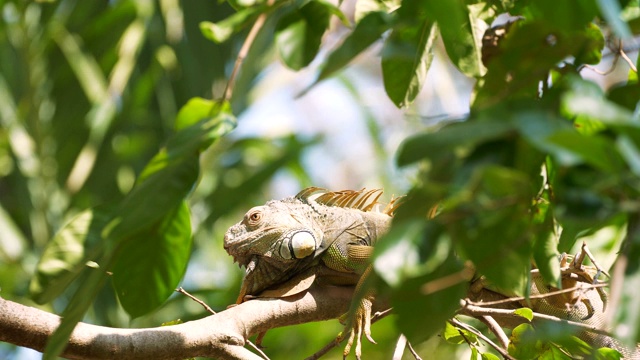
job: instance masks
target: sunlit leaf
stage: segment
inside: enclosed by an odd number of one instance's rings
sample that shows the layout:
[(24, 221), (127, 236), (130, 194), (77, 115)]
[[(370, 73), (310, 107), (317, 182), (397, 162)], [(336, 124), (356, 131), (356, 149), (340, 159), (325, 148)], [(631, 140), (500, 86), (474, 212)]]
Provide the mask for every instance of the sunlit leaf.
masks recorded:
[(395, 27), (385, 42), (382, 52), (382, 67), (384, 84), (387, 95), (399, 108), (411, 103), (416, 97), (424, 84), (433, 56), (432, 50), (437, 34), (437, 27), (434, 21), (425, 19), (420, 22), (411, 26)]
[(175, 122), (175, 130), (179, 131), (188, 127), (196, 124), (204, 119), (212, 117), (217, 114), (230, 114), (232, 113), (230, 105), (228, 102), (222, 103), (198, 97), (192, 98), (182, 107), (177, 115)]
[(491, 353), (482, 353), (481, 355), (481, 359), (484, 360), (498, 360), (501, 358)]
[(470, 12), (465, 3), (460, 1), (447, 1), (429, 0), (424, 2), (429, 14), (437, 22), (447, 53), (454, 64), (466, 75), (472, 77), (478, 77), (484, 74), (485, 70), (482, 60), (481, 50), (482, 46), (481, 40), (485, 30), (488, 26), (480, 19)]
[(448, 342), (454, 344), (461, 344), (469, 342), (474, 344), (477, 340), (477, 337), (472, 333), (470, 331), (453, 326), (450, 322), (445, 322), (445, 327), (442, 334), (443, 338)]
[(516, 309), (514, 312), (515, 315), (520, 316), (528, 320), (528, 321), (532, 321), (533, 319), (533, 311), (529, 308), (518, 308), (520, 309)]
[(235, 33), (241, 30), (249, 24), (253, 23), (258, 16), (266, 10), (266, 6), (263, 5), (244, 8), (223, 20), (215, 23), (207, 21), (204, 21), (199, 24), (200, 29), (205, 38), (217, 43), (222, 43), (226, 41)]
[(623, 355), (618, 351), (610, 348), (603, 347), (596, 350), (596, 357), (594, 358), (601, 360), (618, 360), (623, 359)]

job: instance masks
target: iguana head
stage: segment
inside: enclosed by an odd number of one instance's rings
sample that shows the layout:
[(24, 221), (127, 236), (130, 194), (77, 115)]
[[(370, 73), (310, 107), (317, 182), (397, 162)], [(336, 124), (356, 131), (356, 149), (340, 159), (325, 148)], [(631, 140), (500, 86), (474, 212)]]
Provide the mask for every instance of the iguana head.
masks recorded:
[(318, 225), (313, 207), (297, 198), (292, 197), (277, 201), (269, 201), (265, 205), (252, 208), (245, 215), (242, 221), (232, 226), (226, 233), (224, 239), (224, 249), (241, 265), (246, 267), (246, 273), (240, 297), (247, 295), (255, 295), (274, 284), (279, 284), (287, 280), (292, 274), (297, 273), (313, 262), (314, 257), (322, 242), (323, 235)]

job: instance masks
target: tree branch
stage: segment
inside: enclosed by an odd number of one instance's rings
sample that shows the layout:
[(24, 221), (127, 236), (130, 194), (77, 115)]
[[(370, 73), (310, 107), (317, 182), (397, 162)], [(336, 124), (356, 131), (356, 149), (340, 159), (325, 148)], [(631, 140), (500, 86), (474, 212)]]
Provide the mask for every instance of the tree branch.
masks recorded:
[[(347, 287), (317, 287), (313, 286), (308, 292), (285, 299), (260, 299), (252, 300), (207, 317), (197, 320), (171, 326), (139, 329), (118, 329), (80, 323), (76, 327), (62, 356), (71, 359), (169, 359), (202, 356), (223, 359), (262, 359), (244, 347), (247, 338), (254, 334), (278, 327), (337, 318), (348, 310), (354, 289)], [(60, 317), (35, 308), (26, 306), (0, 298), (0, 340), (40, 351), (44, 349), (48, 338), (60, 323)]]

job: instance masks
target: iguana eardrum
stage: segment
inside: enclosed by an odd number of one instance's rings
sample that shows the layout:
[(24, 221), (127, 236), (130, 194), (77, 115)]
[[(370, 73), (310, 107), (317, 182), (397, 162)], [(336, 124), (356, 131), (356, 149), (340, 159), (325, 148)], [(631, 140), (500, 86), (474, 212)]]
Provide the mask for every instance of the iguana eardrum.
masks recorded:
[[(391, 223), (392, 215), (400, 203), (396, 197), (382, 210), (376, 210), (377, 201), (382, 194), (381, 190), (349, 190), (333, 192), (313, 187), (303, 190), (295, 196), (279, 200), (273, 200), (249, 210), (242, 221), (232, 226), (225, 235), (224, 248), (242, 266), (247, 267), (237, 304), (255, 297), (286, 297), (305, 291), (315, 282), (336, 285), (357, 285), (361, 283), (374, 245), (379, 237), (387, 231)], [(599, 325), (604, 316), (605, 293), (594, 290), (543, 299), (534, 304), (534, 311), (580, 322)], [(344, 357), (348, 354), (355, 338), (356, 342), (355, 356), (360, 359), (362, 334), (372, 341), (370, 334), (371, 296), (367, 296), (358, 304), (353, 323), (346, 324), (345, 331), (351, 333), (344, 351)], [(563, 273), (569, 283), (590, 283), (591, 278), (581, 274), (581, 263)], [(586, 340), (597, 346), (609, 346), (618, 349), (617, 343), (610, 341), (602, 335), (587, 334)], [(532, 294), (545, 294), (552, 290), (533, 275)], [(482, 300), (483, 285), (476, 283), (470, 286), (470, 296), (476, 296), (476, 300)], [(626, 355), (636, 356), (627, 351), (621, 351)], [(579, 308), (573, 303), (577, 298)], [(508, 297), (504, 294), (498, 294), (503, 298)]]

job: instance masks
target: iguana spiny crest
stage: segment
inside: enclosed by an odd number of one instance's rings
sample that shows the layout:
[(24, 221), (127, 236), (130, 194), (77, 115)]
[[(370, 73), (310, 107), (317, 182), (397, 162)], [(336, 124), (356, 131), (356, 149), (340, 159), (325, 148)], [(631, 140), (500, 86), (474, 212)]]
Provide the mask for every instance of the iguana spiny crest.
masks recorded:
[[(351, 190), (332, 192), (319, 188), (312, 187), (303, 190), (295, 196), (279, 200), (272, 200), (261, 206), (254, 207), (246, 213), (242, 221), (232, 226), (225, 235), (224, 248), (242, 266), (246, 266), (246, 272), (238, 302), (242, 302), (246, 296), (256, 296), (264, 290), (284, 283), (296, 276), (301, 276), (296, 282), (302, 283), (296, 289), (285, 294), (290, 295), (307, 289), (323, 267), (333, 272), (334, 280), (348, 284), (355, 284), (353, 274), (359, 273), (358, 267), (348, 261), (347, 251), (357, 251), (358, 246), (370, 247), (382, 233), (386, 231), (390, 223), (391, 215), (399, 203), (395, 198), (383, 210), (377, 211), (376, 206), (382, 193), (381, 189), (355, 191)], [(345, 279), (339, 279), (341, 274), (345, 274)]]

